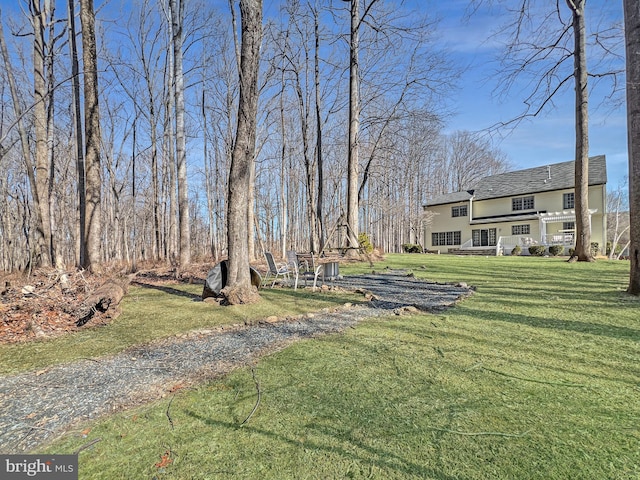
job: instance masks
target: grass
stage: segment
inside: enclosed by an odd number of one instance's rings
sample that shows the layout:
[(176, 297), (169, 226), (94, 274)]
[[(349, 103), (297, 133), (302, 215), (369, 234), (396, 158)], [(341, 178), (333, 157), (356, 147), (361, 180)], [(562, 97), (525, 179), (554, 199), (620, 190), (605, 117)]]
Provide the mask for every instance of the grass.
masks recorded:
[[(463, 281), (478, 287), (475, 295), (442, 314), (379, 318), (366, 321), (346, 333), (300, 342), (260, 361), (253, 369), (260, 386), (260, 405), (247, 423), (240, 427), (256, 404), (257, 390), (249, 366), (221, 380), (91, 424), (89, 432), (71, 431), (46, 451), (67, 454), (96, 439), (101, 440), (80, 453), (80, 479), (170, 478), (175, 479), (331, 479), (335, 478), (420, 479), (640, 479), (640, 364), (640, 301), (625, 294), (629, 263), (600, 261), (594, 264), (568, 264), (557, 258), (463, 258), (447, 256), (390, 255), (387, 261), (374, 267), (411, 268), (418, 277), (438, 281)], [(353, 273), (371, 270), (363, 264), (342, 269)]]
[(122, 304), (123, 313), (109, 325), (94, 327), (54, 339), (18, 344), (0, 345), (0, 375), (44, 368), (51, 365), (69, 362), (81, 358), (95, 358), (120, 352), (132, 346), (147, 343), (193, 330), (242, 323), (251, 323), (272, 315), (282, 317), (300, 314), (341, 305), (347, 302), (353, 302), (356, 297), (349, 294), (317, 295), (304, 290), (280, 289), (265, 289), (261, 291), (262, 301), (257, 305), (224, 307), (199, 301), (202, 290), (202, 285), (175, 284), (166, 286), (132, 286)]

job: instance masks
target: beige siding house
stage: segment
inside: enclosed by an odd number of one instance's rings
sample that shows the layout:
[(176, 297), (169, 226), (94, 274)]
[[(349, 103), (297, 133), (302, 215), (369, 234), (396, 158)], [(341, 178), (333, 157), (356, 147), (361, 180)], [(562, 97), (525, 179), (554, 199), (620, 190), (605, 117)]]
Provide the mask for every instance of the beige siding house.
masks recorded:
[[(425, 228), (425, 248), (429, 251), (470, 253), (475, 252), (502, 254), (510, 254), (516, 245), (521, 245), (523, 255), (528, 253), (528, 247), (532, 245), (564, 245), (566, 250), (575, 245), (574, 174), (574, 162), (570, 161), (490, 176), (481, 179), (473, 190), (442, 195), (429, 200), (424, 207), (428, 221)], [(589, 207), (591, 227), (591, 241), (597, 243), (600, 249), (604, 249), (606, 242), (606, 156), (596, 156), (589, 159)]]

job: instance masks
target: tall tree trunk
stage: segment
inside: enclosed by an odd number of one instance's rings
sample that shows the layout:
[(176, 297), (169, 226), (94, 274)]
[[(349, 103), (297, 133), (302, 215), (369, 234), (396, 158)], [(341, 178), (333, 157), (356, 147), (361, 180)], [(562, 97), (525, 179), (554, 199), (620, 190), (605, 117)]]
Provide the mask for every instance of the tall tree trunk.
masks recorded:
[[(172, 53), (167, 52), (168, 62), (169, 64), (166, 70), (166, 88), (164, 134), (164, 145), (163, 150), (164, 154), (163, 171), (164, 178), (163, 183), (165, 193), (169, 198), (168, 215), (166, 205), (164, 218), (165, 224), (165, 251), (164, 256), (169, 259), (172, 264), (178, 263), (178, 235), (176, 221), (178, 215), (176, 185), (175, 137), (174, 118), (175, 111), (174, 68), (173, 63), (174, 61)], [(172, 23), (168, 22), (170, 30), (169, 35), (172, 39)]]
[(55, 3), (50, 0), (46, 0), (47, 24), (49, 32), (45, 60), (45, 69), (47, 73), (46, 82), (47, 109), (46, 114), (47, 146), (48, 166), (47, 191), (47, 203), (49, 207), (50, 243), (49, 249), (51, 258), (52, 265), (58, 266), (64, 264), (56, 257), (62, 254), (62, 250), (57, 239), (57, 225), (55, 213), (58, 208), (56, 200), (54, 196), (54, 175), (55, 171), (54, 122), (55, 105), (54, 96), (55, 90), (54, 57), (55, 30), (54, 13)]
[(99, 270), (101, 235), (101, 177), (100, 144), (101, 139), (98, 88), (97, 61), (97, 53), (95, 31), (95, 15), (93, 5), (93, 0), (80, 0), (80, 5), (84, 75), (84, 98), (85, 138), (86, 148), (85, 152), (86, 176), (86, 229), (85, 233), (86, 243), (85, 262), (84, 267), (94, 272)]
[[(351, 0), (350, 59), (349, 88), (349, 114), (347, 192), (347, 220), (348, 230), (347, 235), (349, 247), (354, 248), (358, 246), (358, 226), (359, 220), (358, 209), (359, 153), (359, 118), (360, 112), (359, 89), (359, 0)], [(355, 250), (350, 250), (350, 254), (355, 254)]]
[(295, 72), (295, 88), (298, 99), (298, 109), (300, 125), (300, 135), (302, 142), (302, 148), (305, 172), (306, 200), (306, 214), (309, 227), (309, 247), (311, 252), (317, 253), (321, 247), (317, 236), (318, 230), (317, 226), (316, 191), (316, 170), (310, 149), (309, 140), (309, 101), (305, 97), (302, 88), (298, 72)]
[[(131, 268), (132, 273), (137, 271), (137, 232), (136, 209), (137, 200), (136, 183), (136, 165), (137, 131), (136, 127), (138, 118), (138, 113), (137, 108), (134, 107), (134, 114), (132, 138), (132, 156), (131, 187), (132, 209), (131, 215), (132, 229)], [(125, 245), (127, 245), (127, 252), (129, 251), (127, 238), (129, 234), (125, 234)], [(125, 225), (125, 232), (128, 232), (128, 230)], [(126, 261), (130, 261), (128, 257)]]
[(190, 241), (190, 231), (187, 174), (186, 155), (186, 145), (184, 116), (185, 112), (184, 91), (183, 56), (183, 40), (184, 0), (170, 0), (170, 5), (172, 28), (172, 39), (174, 63), (175, 101), (177, 178), (178, 182), (178, 207), (179, 261), (182, 268), (186, 267), (191, 262)]
[(251, 285), (248, 244), (249, 228), (247, 220), (249, 207), (251, 209), (249, 192), (251, 171), (255, 158), (256, 125), (258, 98), (258, 80), (261, 38), (262, 38), (262, 0), (240, 0), (242, 35), (239, 72), (240, 90), (236, 136), (234, 144), (228, 190), (227, 240), (229, 256), (227, 286), (222, 290), (228, 302), (232, 304), (256, 302), (260, 297)]
[(152, 258), (156, 260), (160, 258), (161, 244), (161, 235), (159, 205), (159, 179), (158, 156), (158, 145), (157, 122), (155, 111), (155, 105), (153, 93), (149, 83), (149, 112), (151, 151), (152, 201), (152, 226), (153, 230), (152, 241)]
[(35, 147), (36, 189), (38, 193), (38, 204), (40, 212), (42, 231), (37, 231), (38, 255), (40, 265), (47, 266), (52, 266), (52, 250), (51, 223), (49, 199), (49, 189), (50, 159), (48, 155), (47, 140), (47, 102), (45, 56), (45, 34), (46, 22), (49, 16), (49, 1), (44, 2), (46, 8), (42, 9), (40, 0), (31, 0), (31, 9), (34, 33), (33, 54), (34, 80), (34, 99), (33, 116), (35, 127)]
[(315, 108), (316, 126), (316, 145), (317, 179), (318, 183), (317, 190), (316, 211), (317, 219), (318, 237), (320, 253), (325, 243), (324, 233), (323, 210), (324, 193), (323, 162), (322, 130), (321, 111), (320, 76), (319, 58), (320, 44), (319, 19), (318, 9), (313, 9), (314, 19), (314, 32), (315, 40), (314, 63)]
[[(211, 255), (212, 260), (216, 261), (215, 226), (215, 218), (212, 179), (214, 178), (210, 164), (208, 149), (208, 125), (205, 101), (205, 89), (203, 87), (201, 101), (202, 99), (201, 111), (203, 119), (203, 151), (205, 183), (208, 214), (208, 220), (209, 224), (208, 229), (209, 252)], [(203, 85), (205, 85), (204, 79), (203, 77)]]
[[(1, 21), (0, 22), (0, 46), (9, 84), (17, 126), (21, 144), (23, 159), (32, 195), (34, 207), (36, 240), (38, 251), (46, 251), (45, 238), (41, 213), (39, 193), (36, 181), (35, 170), (32, 159), (29, 143), (28, 133), (22, 120), (24, 113), (22, 109), (16, 83), (7, 48)], [(27, 257), (30, 257), (31, 252), (27, 252)]]
[(260, 235), (260, 231), (259, 231), (255, 213), (256, 203), (255, 187), (256, 179), (256, 167), (255, 162), (252, 162), (250, 173), (248, 193), (249, 197), (248, 202), (247, 220), (249, 236), (248, 237), (248, 257), (250, 261), (256, 260), (256, 253), (255, 240)]
[(78, 203), (78, 217), (76, 251), (76, 263), (79, 265), (85, 265), (86, 238), (85, 237), (86, 205), (85, 182), (85, 164), (83, 144), (82, 111), (81, 107), (79, 77), (79, 68), (76, 38), (75, 19), (75, 4), (74, 0), (68, 0), (68, 23), (69, 45), (71, 56), (71, 80), (72, 84), (73, 120), (75, 143), (76, 168)]
[(288, 180), (286, 160), (287, 156), (287, 138), (285, 116), (284, 94), (285, 86), (285, 69), (281, 69), (281, 89), (279, 97), (280, 103), (280, 127), (281, 131), (280, 170), (280, 244), (281, 257), (285, 258), (287, 247), (288, 219)]
[(575, 155), (575, 200), (576, 222), (576, 244), (574, 253), (570, 260), (585, 261), (592, 261), (593, 257), (591, 253), (591, 229), (588, 202), (588, 176), (589, 154), (588, 113), (588, 97), (586, 51), (585, 0), (567, 0), (568, 5), (572, 12), (573, 18), (573, 27), (575, 45), (574, 50), (574, 62), (575, 96), (576, 100), (575, 109), (576, 146)]
[(640, 3), (636, 0), (624, 0), (626, 55), (627, 121), (628, 129), (629, 185), (630, 239), (629, 251), (630, 255), (630, 276), (628, 292), (634, 295), (640, 295)]

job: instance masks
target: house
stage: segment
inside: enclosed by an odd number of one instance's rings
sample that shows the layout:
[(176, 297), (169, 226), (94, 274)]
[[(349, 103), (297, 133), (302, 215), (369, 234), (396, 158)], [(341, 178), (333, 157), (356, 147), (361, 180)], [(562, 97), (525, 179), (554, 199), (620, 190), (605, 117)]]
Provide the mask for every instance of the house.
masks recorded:
[[(532, 245), (563, 245), (566, 251), (575, 245), (574, 175), (575, 161), (570, 161), (489, 176), (481, 179), (473, 190), (450, 193), (430, 199), (423, 208), (427, 217), (432, 220), (425, 225), (425, 248), (430, 251), (463, 253), (510, 254), (515, 245), (521, 245), (523, 255), (528, 253), (528, 247)], [(589, 181), (588, 196), (591, 231), (591, 242), (595, 242), (603, 251), (606, 244), (606, 158), (602, 155), (589, 158)]]

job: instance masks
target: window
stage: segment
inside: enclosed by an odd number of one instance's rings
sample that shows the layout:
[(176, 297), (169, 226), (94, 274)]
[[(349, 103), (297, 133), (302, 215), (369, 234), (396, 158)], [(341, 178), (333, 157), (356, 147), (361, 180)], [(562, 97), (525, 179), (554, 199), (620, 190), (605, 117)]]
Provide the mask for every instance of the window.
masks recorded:
[(467, 205), (464, 205), (460, 206), (456, 206), (452, 207), (452, 217), (465, 217), (469, 214), (468, 213)]
[(575, 222), (563, 222), (563, 227), (561, 228), (565, 231), (571, 230), (575, 230)]
[(472, 230), (472, 238), (473, 246), (495, 246), (497, 240), (495, 227), (490, 229), (482, 229)]
[(461, 231), (453, 231), (451, 232), (436, 232), (432, 233), (432, 246), (437, 246), (460, 245), (461, 243)]
[(515, 211), (534, 209), (534, 196), (528, 196), (526, 197), (520, 197), (512, 199), (512, 210)]
[(530, 234), (530, 226), (529, 224), (526, 224), (522, 225), (513, 225), (512, 228), (512, 235), (526, 235)]
[(571, 193), (567, 193), (563, 194), (563, 209), (571, 209), (575, 208), (575, 195), (572, 191)]

